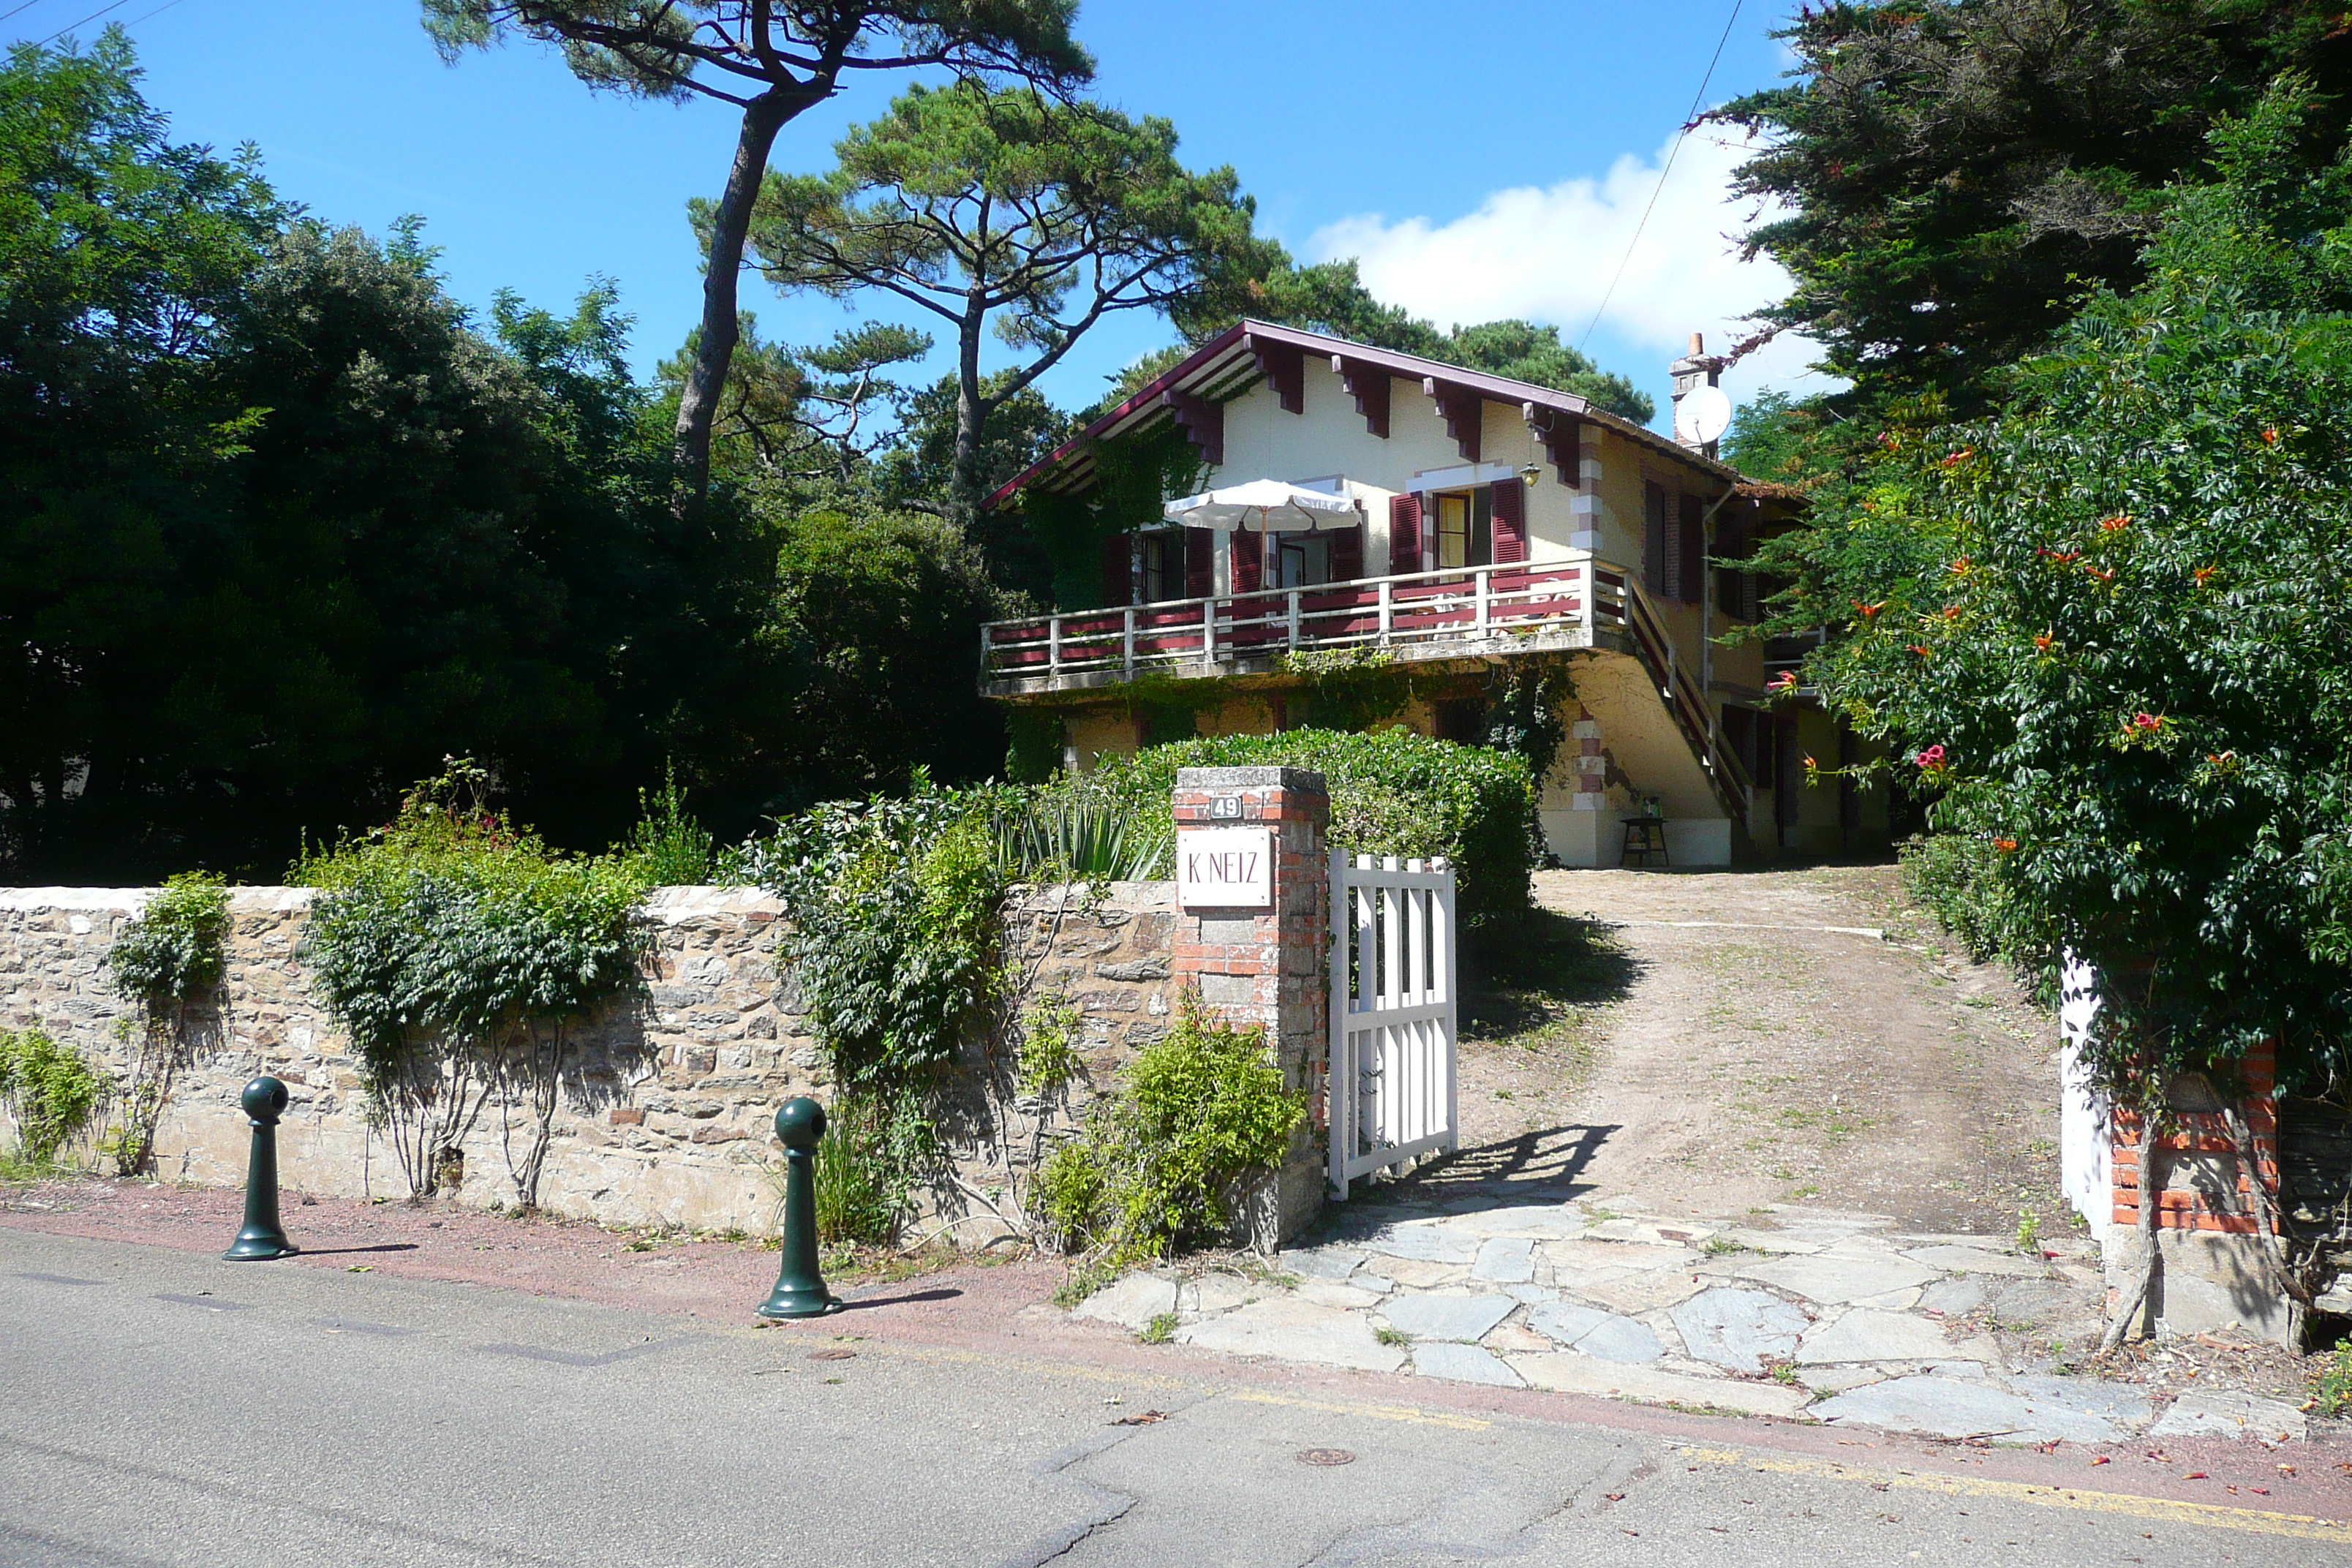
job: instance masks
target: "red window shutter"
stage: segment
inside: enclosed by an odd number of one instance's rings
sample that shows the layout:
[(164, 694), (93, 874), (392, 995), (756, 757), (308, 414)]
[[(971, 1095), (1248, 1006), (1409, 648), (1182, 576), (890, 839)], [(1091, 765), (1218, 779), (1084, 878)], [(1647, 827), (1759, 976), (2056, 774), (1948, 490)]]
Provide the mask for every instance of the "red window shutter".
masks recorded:
[(1703, 601), (1706, 554), (1704, 532), (1705, 500), (1703, 497), (1685, 493), (1680, 497), (1680, 547), (1681, 569), (1676, 574), (1679, 597), (1685, 604), (1696, 605)]
[(1496, 564), (1511, 564), (1525, 562), (1528, 556), (1524, 511), (1527, 488), (1523, 481), (1514, 479), (1496, 482), (1490, 487), (1493, 560)]
[(1390, 505), (1390, 572), (1394, 574), (1416, 574), (1423, 569), (1422, 508), (1419, 497), (1408, 493), (1392, 496)]
[(1213, 530), (1188, 528), (1184, 531), (1185, 549), (1185, 595), (1189, 598), (1208, 598), (1214, 593)]
[(1365, 552), (1364, 530), (1360, 524), (1333, 532), (1331, 536), (1331, 577), (1333, 582), (1349, 582), (1360, 579), (1364, 575)]
[(1262, 584), (1265, 539), (1263, 535), (1237, 528), (1232, 535), (1232, 591), (1237, 595), (1256, 592)]
[(1136, 536), (1127, 533), (1116, 533), (1105, 537), (1102, 542), (1102, 604), (1112, 606), (1127, 605), (1133, 601), (1132, 552)]
[(1668, 534), (1665, 493), (1662, 486), (1647, 482), (1644, 486), (1644, 535), (1643, 582), (1651, 594), (1659, 597), (1669, 597), (1668, 574)]

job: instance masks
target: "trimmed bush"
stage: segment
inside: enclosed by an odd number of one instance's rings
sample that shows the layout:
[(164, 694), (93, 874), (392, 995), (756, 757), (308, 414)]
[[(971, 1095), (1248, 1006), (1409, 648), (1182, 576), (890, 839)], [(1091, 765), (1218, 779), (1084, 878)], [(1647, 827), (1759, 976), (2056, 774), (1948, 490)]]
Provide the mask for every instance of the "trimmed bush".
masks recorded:
[(1331, 840), (1352, 852), (1423, 858), (1447, 856), (1457, 868), (1463, 923), (1475, 926), (1527, 909), (1533, 855), (1528, 828), (1535, 800), (1525, 762), (1507, 752), (1433, 740), (1400, 728), (1360, 733), (1304, 729), (1273, 735), (1206, 737), (1146, 750), (1131, 759), (1106, 759), (1087, 783), (1112, 792), (1137, 812), (1167, 813), (1178, 768), (1286, 765), (1319, 772), (1331, 793)]

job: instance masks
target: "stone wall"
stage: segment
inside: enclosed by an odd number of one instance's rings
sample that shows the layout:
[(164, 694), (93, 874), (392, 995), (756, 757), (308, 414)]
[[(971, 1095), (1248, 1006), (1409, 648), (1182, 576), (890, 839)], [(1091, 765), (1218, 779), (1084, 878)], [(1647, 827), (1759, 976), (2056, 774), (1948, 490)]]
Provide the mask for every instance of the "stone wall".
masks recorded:
[[(823, 1060), (775, 958), (782, 910), (759, 890), (686, 888), (657, 890), (646, 904), (655, 951), (644, 995), (579, 1028), (539, 1195), (551, 1212), (609, 1224), (763, 1232), (772, 1226), (779, 1156), (769, 1124), (781, 1101), (801, 1092), (829, 1099)], [(248, 1079), (267, 1071), (284, 1079), (293, 1097), (279, 1133), (281, 1177), (288, 1187), (325, 1194), (392, 1199), (410, 1190), (388, 1146), (367, 1124), (358, 1064), (313, 997), (297, 952), (310, 893), (300, 889), (247, 888), (232, 894), (228, 973), (215, 1000), (194, 1013), (192, 1057), (178, 1074), (157, 1140), (159, 1172), (168, 1178), (229, 1185), (242, 1181), (247, 1134), (236, 1099)], [(1010, 1185), (1138, 1047), (1165, 1032), (1177, 984), (1168, 957), (1175, 914), (1168, 884), (1114, 883), (1097, 898), (1083, 888), (1027, 890), (1007, 910), (1008, 950), (1035, 988), (1065, 992), (1081, 1010), (1083, 1078), (1055, 1108), (1014, 1098), (1013, 1065), (987, 1040), (969, 1047), (948, 1125), (957, 1178), (926, 1205), (936, 1224), (976, 1241), (1003, 1231)], [(116, 930), (144, 906), (144, 889), (0, 889), (0, 1027), (46, 1029), (126, 1083), (131, 1068), (130, 1010), (106, 990), (104, 959)], [(529, 1137), (520, 1112), (492, 1102), (466, 1141), (458, 1202), (485, 1206), (514, 1201), (508, 1153), (520, 1159)]]

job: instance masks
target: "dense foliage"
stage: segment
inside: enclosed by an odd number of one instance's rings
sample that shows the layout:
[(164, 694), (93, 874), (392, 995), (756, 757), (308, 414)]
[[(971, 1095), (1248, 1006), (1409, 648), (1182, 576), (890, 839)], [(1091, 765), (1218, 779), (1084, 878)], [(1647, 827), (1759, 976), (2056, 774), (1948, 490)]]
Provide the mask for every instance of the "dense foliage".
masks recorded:
[(313, 834), (385, 819), (404, 780), (453, 753), (491, 758), (504, 798), (562, 845), (596, 847), (625, 829), (636, 791), (672, 761), (721, 834), (819, 797), (903, 785), (918, 763), (955, 780), (985, 776), (1003, 757), (1003, 725), (973, 689), (976, 621), (1017, 608), (987, 584), (968, 543), (931, 520), (894, 510), (916, 479), (842, 486), (840, 462), (761, 464), (748, 438), (722, 451), (721, 491), (689, 521), (672, 514), (676, 389), (636, 384), (623, 357), (630, 321), (601, 284), (563, 314), (504, 296), (479, 320), (450, 300), (413, 225), (382, 241), (306, 219), (277, 201), (254, 163), (174, 143), (141, 95), (128, 42), (112, 33), (87, 56), (15, 48), (0, 69), (0, 875), (77, 882), (142, 882), (187, 865), (262, 878)]
[(484, 774), (464, 762), (409, 792), (394, 822), (304, 858), (291, 879), (320, 889), (303, 938), (303, 955), (326, 1013), (347, 1034), (362, 1062), (373, 1123), (392, 1143), (415, 1197), (440, 1190), (443, 1169), (490, 1103), (499, 1108), (517, 1204), (533, 1207), (563, 1072), (572, 1060), (571, 1026), (640, 988), (644, 937), (633, 912), (646, 887), (631, 858), (564, 856), (483, 803)]
[(1738, 188), (1780, 209), (1746, 237), (1748, 253), (1767, 252), (1794, 277), (1795, 290), (1760, 316), (1767, 326), (1799, 330), (1825, 346), (1827, 367), (1853, 384), (1836, 403), (1876, 408), (1887, 398), (1936, 396), (1964, 416), (1984, 411), (2000, 368), (2048, 342), (2087, 288), (2131, 289), (2143, 278), (2141, 248), (2163, 208), (2165, 186), (2202, 163), (2205, 134), (2221, 115), (2245, 113), (2280, 71), (2295, 68), (2317, 81), (2314, 110), (2329, 131), (2315, 149), (2323, 162), (2352, 113), (2352, 43), (2337, 7), (2305, 0), (1845, 0), (1802, 9), (1780, 35), (1795, 56), (1794, 81), (1731, 101), (1709, 118), (1764, 136)]
[(1229, 1228), (1244, 1185), (1276, 1170), (1307, 1111), (1307, 1094), (1286, 1089), (1281, 1069), (1268, 1059), (1261, 1030), (1221, 1025), (1189, 995), (1166, 1036), (1143, 1048), (1125, 1069), (1115, 1092), (1099, 1100), (1078, 1134), (1059, 1144), (1040, 1174), (1041, 1208), (1047, 1230), (1066, 1250), (1094, 1254), (1089, 1278), (1155, 1258), (1185, 1242), (1217, 1238)]
[(4, 1164), (33, 1173), (51, 1166), (61, 1149), (83, 1130), (105, 1095), (106, 1083), (74, 1050), (37, 1030), (0, 1031), (0, 1100), (6, 1102), (17, 1131), (16, 1148)]
[(1510, 752), (1438, 741), (1397, 727), (1362, 734), (1305, 728), (1273, 735), (1206, 737), (1150, 748), (1129, 759), (1104, 759), (1096, 778), (1131, 811), (1165, 818), (1178, 768), (1280, 764), (1316, 770), (1325, 776), (1331, 799), (1330, 841), (1355, 852), (1453, 859), (1459, 877), (1459, 911), (1465, 923), (1475, 925), (1507, 918), (1527, 908), (1533, 853), (1528, 829), (1534, 799), (1525, 762)]
[(2117, 1079), (2225, 1065), (2262, 1040), (2277, 1041), (2284, 1081), (2313, 1089), (2343, 1084), (2352, 1010), (2352, 161), (2339, 155), (2312, 180), (2306, 85), (2289, 79), (2244, 121), (2224, 121), (2213, 134), (2214, 179), (2174, 193), (2138, 290), (2097, 296), (2048, 353), (2020, 367), (2000, 416), (1960, 426), (1888, 432), (1834, 538), (1817, 537), (1809, 563), (1818, 600), (1840, 595), (1846, 633), (1814, 659), (1810, 675), (1865, 731), (1895, 742), (1938, 829), (1973, 839), (1955, 882), (1983, 914), (1982, 937), (2030, 960), (2071, 946), (2108, 977), (2103, 1068)]
[(174, 874), (133, 919), (118, 930), (107, 955), (110, 986), (120, 997), (152, 1005), (184, 1004), (216, 985), (224, 973), (228, 896), (226, 886), (217, 876), (196, 872)]

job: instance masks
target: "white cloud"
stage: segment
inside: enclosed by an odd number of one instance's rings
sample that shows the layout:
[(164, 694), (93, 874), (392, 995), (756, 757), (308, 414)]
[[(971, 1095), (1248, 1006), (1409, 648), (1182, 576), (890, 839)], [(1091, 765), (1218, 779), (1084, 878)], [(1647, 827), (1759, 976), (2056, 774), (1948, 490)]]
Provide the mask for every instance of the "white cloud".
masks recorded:
[[(1305, 249), (1315, 259), (1359, 258), (1364, 280), (1376, 296), (1445, 324), (1517, 316), (1556, 324), (1571, 343), (1580, 339), (1599, 309), (1602, 331), (1658, 358), (1654, 365), (1612, 364), (1644, 384), (1659, 377), (1696, 329), (1716, 353), (1749, 334), (1741, 320), (1788, 292), (1789, 275), (1768, 257), (1742, 263), (1734, 237), (1754, 221), (1751, 208), (1728, 197), (1730, 174), (1748, 154), (1747, 144), (1702, 130), (1685, 142), (1662, 190), (1657, 182), (1672, 140), (1649, 160), (1625, 154), (1602, 176), (1491, 193), (1474, 211), (1440, 225), (1420, 216), (1391, 222), (1379, 214), (1349, 216), (1314, 233)], [(1747, 358), (1725, 377), (1735, 398), (1763, 385), (1795, 388), (1827, 384), (1804, 368), (1819, 353), (1809, 341), (1785, 336)], [(1656, 205), (1641, 224), (1654, 191)]]

